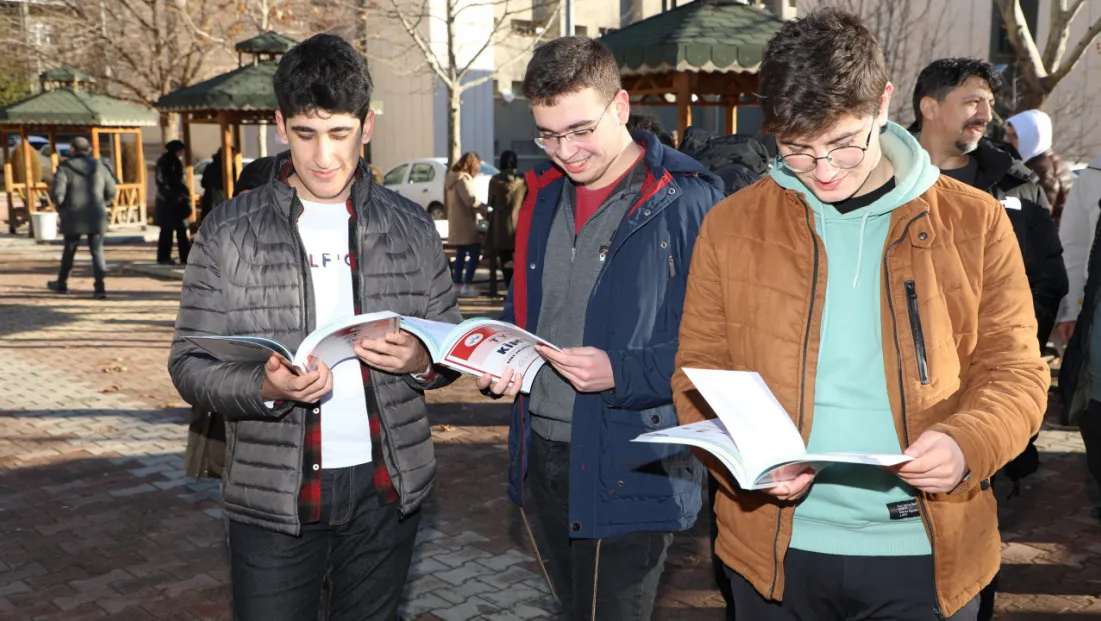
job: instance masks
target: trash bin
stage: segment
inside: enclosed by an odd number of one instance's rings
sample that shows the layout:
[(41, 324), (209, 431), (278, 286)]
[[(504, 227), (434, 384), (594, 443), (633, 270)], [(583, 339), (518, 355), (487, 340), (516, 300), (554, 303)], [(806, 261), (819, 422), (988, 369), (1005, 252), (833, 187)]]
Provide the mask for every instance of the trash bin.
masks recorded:
[(39, 211), (32, 214), (34, 237), (35, 241), (50, 241), (57, 239), (58, 221), (58, 216), (57, 212), (51, 211)]

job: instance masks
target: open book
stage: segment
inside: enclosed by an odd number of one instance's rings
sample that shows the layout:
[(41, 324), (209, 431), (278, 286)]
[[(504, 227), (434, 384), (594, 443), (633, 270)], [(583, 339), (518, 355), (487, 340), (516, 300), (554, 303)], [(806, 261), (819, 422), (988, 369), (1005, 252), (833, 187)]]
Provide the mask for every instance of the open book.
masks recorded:
[(888, 467), (911, 461), (911, 457), (901, 454), (877, 454), (854, 452), (809, 454), (795, 425), (757, 372), (691, 369), (685, 367), (684, 371), (718, 418), (639, 435), (634, 441), (689, 445), (704, 449), (716, 456), (727, 468), (742, 488), (748, 490), (768, 488), (793, 479), (805, 470), (819, 471), (831, 463), (844, 463)]
[(522, 379), (522, 391), (528, 393), (535, 376), (546, 361), (535, 350), (536, 342), (555, 349), (554, 345), (514, 325), (486, 318), (473, 318), (457, 325), (401, 315), (387, 311), (349, 317), (318, 328), (306, 337), (295, 352), (278, 342), (267, 338), (243, 336), (198, 336), (185, 338), (217, 359), (226, 362), (263, 362), (274, 353), (293, 371), (299, 373), (306, 370), (311, 359), (321, 360), (331, 368), (344, 359), (355, 357), (354, 344), (362, 339), (375, 340), (384, 338), (386, 334), (404, 330), (421, 340), (434, 363), (474, 376), (487, 374), (498, 380), (507, 366), (513, 368)]

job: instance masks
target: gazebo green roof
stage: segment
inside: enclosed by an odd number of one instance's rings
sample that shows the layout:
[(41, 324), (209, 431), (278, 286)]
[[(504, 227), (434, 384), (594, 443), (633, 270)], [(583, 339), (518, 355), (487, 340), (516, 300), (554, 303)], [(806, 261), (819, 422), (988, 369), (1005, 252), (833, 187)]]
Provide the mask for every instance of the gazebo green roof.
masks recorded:
[(59, 125), (89, 127), (133, 127), (154, 126), (158, 125), (158, 115), (155, 111), (140, 105), (85, 91), (68, 88), (58, 88), (0, 108), (0, 124), (15, 125)]
[(157, 103), (157, 109), (167, 112), (212, 111), (252, 111), (273, 112), (278, 108), (273, 86), (273, 79), (277, 66), (277, 62), (268, 60), (247, 65), (197, 84), (182, 88), (161, 97)]
[(89, 83), (95, 81), (92, 75), (80, 69), (68, 68), (59, 68), (45, 71), (38, 75), (41, 81), (54, 82), (72, 83), (76, 82), (81, 83)]
[(298, 42), (285, 36), (273, 31), (268, 31), (252, 38), (235, 44), (235, 50), (240, 53), (267, 54), (280, 54), (285, 53), (295, 46)]
[(697, 72), (742, 72), (755, 73), (760, 65), (767, 42), (782, 27), (783, 21), (767, 10), (732, 0), (697, 0), (604, 35), (600, 40), (612, 51), (623, 75), (640, 75), (678, 71)]

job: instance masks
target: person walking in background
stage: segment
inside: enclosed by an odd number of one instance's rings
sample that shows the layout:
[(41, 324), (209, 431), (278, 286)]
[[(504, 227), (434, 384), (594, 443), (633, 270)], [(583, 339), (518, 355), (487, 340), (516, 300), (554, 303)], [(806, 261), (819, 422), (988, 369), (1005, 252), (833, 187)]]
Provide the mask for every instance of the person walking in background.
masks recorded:
[(49, 289), (57, 293), (68, 293), (67, 284), (78, 245), (82, 236), (87, 236), (92, 258), (94, 281), (94, 298), (106, 299), (104, 280), (107, 272), (103, 249), (103, 239), (108, 223), (108, 208), (117, 196), (116, 181), (109, 169), (99, 160), (91, 156), (92, 145), (85, 137), (77, 137), (71, 143), (70, 152), (72, 156), (58, 167), (50, 192), (51, 197), (58, 211), (64, 244), (60, 270), (57, 280), (46, 283)]
[(1075, 180), (1074, 174), (1064, 160), (1053, 151), (1053, 130), (1051, 118), (1044, 111), (1034, 109), (1019, 113), (1006, 120), (1007, 139), (1017, 150), (1025, 164), (1038, 175), (1040, 184), (1044, 190), (1051, 208), (1052, 218), (1059, 219), (1071, 188)]
[(1083, 305), (1087, 274), (1087, 264), (1101, 210), (1101, 155), (1097, 155), (1085, 169), (1081, 170), (1071, 191), (1059, 222), (1059, 236), (1064, 250), (1063, 257), (1069, 281), (1069, 289), (1060, 306), (1055, 329), (1064, 344), (1069, 343), (1075, 328), (1076, 320)]
[(182, 160), (185, 148), (184, 142), (174, 139), (167, 144), (165, 153), (158, 159), (155, 170), (156, 192), (156, 204), (154, 216), (154, 222), (160, 229), (157, 251), (157, 264), (174, 265), (171, 254), (173, 234), (177, 240), (180, 263), (186, 263), (190, 245), (188, 234), (188, 218), (192, 215), (191, 192), (184, 180), (184, 170)]
[[(487, 250), (501, 267), (503, 274), (506, 288), (511, 284), (513, 273), (512, 265), (515, 243), (516, 226), (527, 189), (524, 177), (517, 169), (519, 161), (515, 152), (506, 150), (501, 154), (499, 162), (500, 172), (490, 180), (488, 195), (488, 204), (491, 210), (486, 242)], [(497, 277), (492, 273), (491, 278)]]
[(474, 276), (481, 259), (482, 241), (482, 234), (478, 227), (478, 219), (484, 207), (476, 197), (473, 178), (480, 172), (481, 158), (475, 152), (466, 152), (452, 167), (446, 178), (445, 203), (448, 214), (448, 243), (457, 246), (453, 266), (453, 282), (459, 297), (476, 297), (480, 295), (473, 285)]

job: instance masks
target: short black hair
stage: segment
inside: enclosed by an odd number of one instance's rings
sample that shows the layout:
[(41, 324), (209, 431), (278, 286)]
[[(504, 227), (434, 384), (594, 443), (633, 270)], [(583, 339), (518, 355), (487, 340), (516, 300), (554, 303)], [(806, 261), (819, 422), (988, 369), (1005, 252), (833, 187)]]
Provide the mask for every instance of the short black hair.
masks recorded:
[(676, 146), (671, 135), (663, 129), (659, 120), (654, 116), (649, 114), (638, 112), (633, 112), (629, 114), (626, 126), (628, 130), (637, 131), (646, 131), (655, 135), (662, 144), (675, 149)]
[(758, 91), (763, 115), (762, 131), (784, 137), (812, 137), (826, 130), (846, 115), (866, 116), (878, 113), (882, 96), (888, 81), (886, 62), (879, 42), (858, 16), (835, 7), (824, 7), (812, 11), (802, 18), (787, 21), (768, 43), (760, 66)]
[(578, 92), (588, 87), (592, 88), (604, 99), (609, 101), (623, 88), (617, 63), (611, 51), (599, 40), (583, 36), (563, 36), (538, 46), (527, 66), (522, 86), (522, 92), (532, 105), (554, 105), (559, 97)]
[(301, 114), (309, 114), (319, 110), (329, 113), (349, 114), (363, 121), (369, 113), (373, 82), (364, 57), (342, 38), (329, 34), (318, 34), (292, 48), (281, 59), (273, 79), (273, 84), (279, 109), (285, 119)]
[(916, 128), (920, 130), (923, 118), (920, 106), (921, 100), (925, 97), (931, 97), (940, 102), (954, 89), (960, 86), (973, 77), (979, 78), (986, 82), (996, 96), (1004, 84), (1003, 77), (992, 64), (984, 60), (964, 57), (955, 57), (936, 60), (924, 68), (920, 73), (915, 84), (912, 100)]

